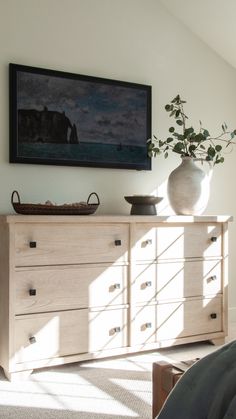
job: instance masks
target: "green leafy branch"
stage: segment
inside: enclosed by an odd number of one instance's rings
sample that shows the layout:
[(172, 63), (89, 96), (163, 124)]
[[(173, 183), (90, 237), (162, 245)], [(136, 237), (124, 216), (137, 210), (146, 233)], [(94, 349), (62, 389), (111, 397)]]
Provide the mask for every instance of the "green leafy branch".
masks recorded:
[(165, 110), (169, 113), (169, 116), (174, 118), (177, 128), (181, 128), (181, 132), (178, 132), (174, 126), (169, 127), (169, 136), (164, 140), (160, 140), (154, 134), (153, 139), (148, 139), (148, 155), (151, 157), (155, 157), (163, 153), (165, 158), (168, 158), (170, 152), (176, 153), (182, 156), (182, 157), (187, 156), (197, 159), (204, 160), (212, 163), (213, 165), (224, 162), (224, 158), (222, 155), (225, 149), (235, 144), (233, 140), (236, 135), (236, 129), (230, 132), (225, 122), (222, 124), (220, 133), (217, 137), (212, 137), (207, 129), (203, 128), (201, 120), (198, 132), (196, 132), (192, 126), (186, 127), (188, 118), (184, 111), (184, 105), (186, 101), (182, 100), (178, 94), (170, 103), (165, 106)]

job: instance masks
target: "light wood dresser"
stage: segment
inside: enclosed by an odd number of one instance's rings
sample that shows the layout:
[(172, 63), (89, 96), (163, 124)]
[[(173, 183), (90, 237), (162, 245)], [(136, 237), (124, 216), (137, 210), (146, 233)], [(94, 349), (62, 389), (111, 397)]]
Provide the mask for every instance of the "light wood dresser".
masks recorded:
[(9, 380), (30, 373), (33, 369), (83, 360), (124, 354), (179, 344), (211, 339), (212, 343), (222, 342), (227, 334), (227, 304), (228, 222), (232, 219), (227, 216), (107, 216), (103, 215), (77, 216), (43, 216), (1, 215), (0, 220), (0, 364)]

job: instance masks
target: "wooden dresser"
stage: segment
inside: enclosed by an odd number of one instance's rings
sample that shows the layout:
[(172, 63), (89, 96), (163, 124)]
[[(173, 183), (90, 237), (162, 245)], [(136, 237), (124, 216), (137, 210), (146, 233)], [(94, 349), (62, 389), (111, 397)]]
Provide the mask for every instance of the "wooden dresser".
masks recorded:
[(232, 219), (227, 216), (95, 216), (36, 216), (8, 215), (0, 217), (0, 362), (8, 379), (16, 378), (37, 368), (96, 358), (154, 349), (171, 345), (206, 340), (222, 343), (227, 333), (227, 292), (228, 222)]

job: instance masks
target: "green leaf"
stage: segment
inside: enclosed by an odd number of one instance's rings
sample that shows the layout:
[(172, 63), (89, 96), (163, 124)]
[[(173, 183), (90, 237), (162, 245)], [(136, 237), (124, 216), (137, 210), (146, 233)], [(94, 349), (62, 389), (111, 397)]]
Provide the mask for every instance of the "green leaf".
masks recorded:
[(175, 131), (175, 128), (174, 127), (170, 127), (169, 129), (169, 133), (170, 131), (171, 133)]
[(205, 129), (204, 129), (202, 134), (204, 134), (202, 135), (206, 138), (210, 136), (209, 131)]
[(168, 113), (171, 109), (171, 106), (168, 104), (166, 106), (165, 104), (165, 109)]
[(181, 120), (176, 120), (176, 123), (181, 126), (183, 125), (183, 121)]
[(191, 126), (190, 128), (186, 128), (184, 131), (184, 137), (186, 138), (193, 133), (194, 133), (194, 130)]
[(223, 163), (224, 162), (224, 158), (222, 157), (217, 159), (216, 158), (215, 164)]
[(206, 140), (206, 139), (202, 133), (199, 133), (194, 136), (194, 141), (198, 143), (200, 143)]
[(168, 156), (168, 152), (165, 152), (164, 157), (166, 160)]
[(205, 150), (205, 146), (202, 144), (200, 144), (200, 148), (204, 150)]
[(196, 146), (194, 145), (190, 145), (189, 148), (189, 152), (192, 153), (196, 148)]
[(171, 103), (175, 103), (180, 101), (180, 95), (178, 94), (171, 102)]
[(177, 142), (174, 147), (173, 150), (174, 152), (178, 152), (176, 153), (182, 152), (182, 151), (184, 147), (184, 146), (183, 142)]
[(166, 141), (168, 143), (170, 143), (171, 142), (175, 140), (171, 137), (168, 137)]
[(222, 146), (220, 145), (216, 145), (215, 148), (216, 151), (219, 152), (222, 150)]
[(214, 148), (211, 146), (207, 149), (208, 156), (212, 158), (214, 158), (216, 153)]

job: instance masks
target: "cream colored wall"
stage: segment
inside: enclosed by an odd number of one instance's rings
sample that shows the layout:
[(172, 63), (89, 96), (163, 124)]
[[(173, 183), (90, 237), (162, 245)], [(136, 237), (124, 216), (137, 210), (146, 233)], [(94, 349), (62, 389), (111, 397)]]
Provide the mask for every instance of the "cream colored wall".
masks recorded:
[[(1, 196), (0, 213), (12, 212), (10, 197), (13, 189), (18, 189), (24, 202), (43, 202), (48, 199), (57, 202), (69, 202), (85, 200), (90, 192), (95, 191), (99, 194), (101, 202), (100, 213), (129, 213), (130, 207), (123, 199), (124, 195), (135, 194), (145, 194), (157, 191), (161, 194), (165, 194), (165, 182), (170, 170), (178, 164), (178, 157), (172, 157), (166, 161), (161, 158), (154, 160), (152, 172), (141, 172), (122, 170), (13, 164), (8, 163), (8, 62), (135, 82), (151, 84), (153, 89), (153, 132), (165, 136), (170, 123), (163, 106), (179, 92), (187, 101), (186, 111), (195, 125), (200, 118), (210, 131), (217, 133), (223, 121), (227, 122), (229, 126), (236, 127), (236, 70), (228, 65), (181, 24), (156, 0), (0, 0), (0, 184)], [(233, 181), (236, 171), (235, 160), (236, 150), (227, 159), (225, 164), (215, 169), (212, 181), (211, 197), (206, 213), (236, 214), (236, 204)], [(229, 302), (232, 314), (236, 309), (236, 262), (232, 254), (236, 248), (235, 233), (236, 227), (232, 224), (230, 230), (230, 246), (231, 254), (230, 269), (231, 277)], [(160, 208), (160, 212), (169, 212), (165, 200)]]

